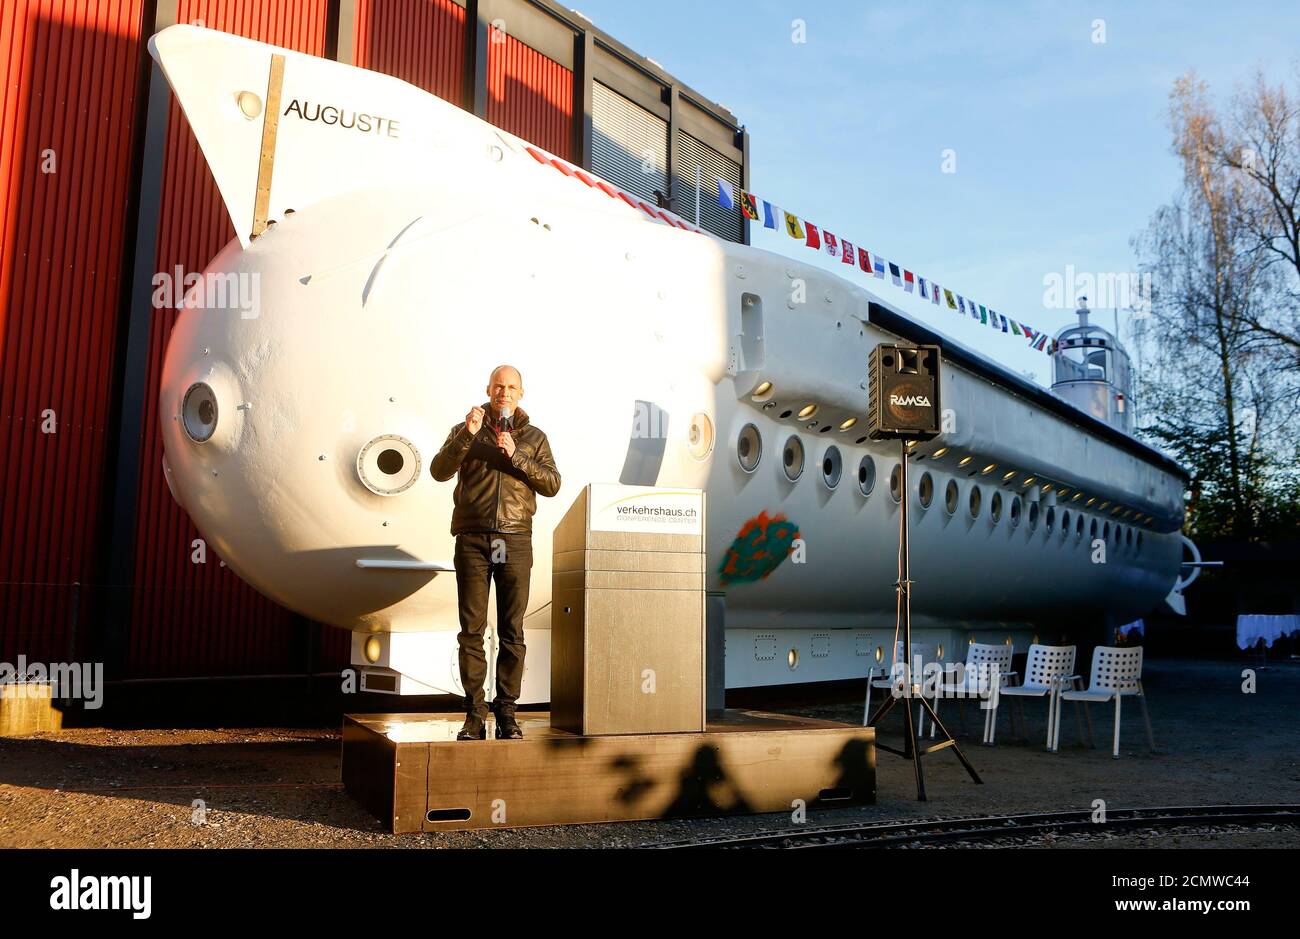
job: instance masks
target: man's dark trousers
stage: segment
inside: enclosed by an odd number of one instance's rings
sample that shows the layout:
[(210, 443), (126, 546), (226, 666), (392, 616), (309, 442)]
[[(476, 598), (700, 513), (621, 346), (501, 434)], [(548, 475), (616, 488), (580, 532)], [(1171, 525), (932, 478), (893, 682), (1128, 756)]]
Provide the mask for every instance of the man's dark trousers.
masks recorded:
[(519, 696), (524, 668), (525, 650), (523, 620), (528, 602), (532, 553), (530, 533), (475, 532), (456, 536), (454, 563), (458, 589), (460, 632), (458, 636), (460, 676), (465, 693), (464, 704), (467, 713), (474, 712), (483, 717), (487, 715), (484, 686), (487, 668), (483, 639), (486, 622), (490, 581), (496, 581), (498, 652), (496, 670), (496, 691), (493, 709), (512, 711)]

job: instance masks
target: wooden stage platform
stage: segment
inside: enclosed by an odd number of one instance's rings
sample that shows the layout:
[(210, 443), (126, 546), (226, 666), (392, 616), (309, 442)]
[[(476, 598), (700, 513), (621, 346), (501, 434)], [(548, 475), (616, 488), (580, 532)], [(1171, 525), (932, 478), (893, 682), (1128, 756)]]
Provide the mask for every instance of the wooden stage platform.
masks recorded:
[(524, 740), (494, 740), (476, 741), (456, 741), (464, 714), (405, 714), (345, 715), (343, 731), (342, 774), (345, 789), (396, 833), (426, 831), (552, 825), (794, 811), (800, 799), (808, 809), (876, 801), (875, 731), (869, 727), (745, 710), (728, 710), (708, 722), (705, 732), (584, 736), (551, 728), (547, 712), (518, 712)]

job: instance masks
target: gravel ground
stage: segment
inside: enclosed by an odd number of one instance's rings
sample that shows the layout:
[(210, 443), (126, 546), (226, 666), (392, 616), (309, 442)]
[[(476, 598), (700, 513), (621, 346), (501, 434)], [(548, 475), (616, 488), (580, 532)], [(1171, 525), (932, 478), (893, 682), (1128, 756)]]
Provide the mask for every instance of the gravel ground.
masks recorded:
[[(337, 729), (114, 730), (89, 728), (0, 740), (0, 847), (623, 847), (708, 835), (791, 827), (787, 815), (404, 835), (390, 835), (343, 790), (340, 779), (340, 736)], [(1097, 798), (1113, 808), (1162, 805), (1300, 802), (1300, 733), (1295, 710), (1300, 698), (1300, 667), (1288, 661), (1257, 672), (1257, 693), (1243, 694), (1241, 662), (1148, 661), (1146, 682), (1159, 752), (1148, 754), (1137, 705), (1126, 703), (1121, 760), (1110, 758), (1110, 709), (1093, 708), (1098, 750), (1080, 747), (1071, 712), (1063, 714), (1061, 752), (1052, 755), (1043, 749), (1045, 705), (1027, 702), (1030, 742), (1012, 742), (1004, 713), (996, 748), (979, 745), (980, 714), (971, 707), (961, 745), (986, 782), (974, 786), (951, 754), (940, 752), (925, 758), (929, 803), (917, 803), (909, 764), (880, 752), (877, 805), (809, 813), (809, 825), (1044, 811), (1088, 810)], [(1044, 836), (1019, 842), (1039, 846), (1124, 847), (1298, 847), (1300, 830), (1278, 828), (1105, 832), (1089, 837)], [(861, 721), (861, 699), (847, 696), (799, 707), (778, 704), (765, 709), (847, 722)], [(892, 715), (881, 737), (897, 739), (898, 718)], [(942, 713), (957, 731), (955, 706)]]

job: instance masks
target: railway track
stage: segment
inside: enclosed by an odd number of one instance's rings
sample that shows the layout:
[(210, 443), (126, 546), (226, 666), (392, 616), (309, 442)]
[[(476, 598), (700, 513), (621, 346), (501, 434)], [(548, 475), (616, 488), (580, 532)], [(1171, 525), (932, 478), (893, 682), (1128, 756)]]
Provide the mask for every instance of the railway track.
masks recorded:
[(815, 827), (666, 842), (648, 846), (656, 849), (739, 848), (796, 849), (801, 848), (874, 848), (919, 846), (947, 843), (979, 843), (1051, 833), (1098, 833), (1102, 831), (1229, 826), (1236, 827), (1272, 824), (1300, 826), (1300, 804), (1267, 804), (1154, 807), (1107, 810), (1104, 822), (1095, 822), (1091, 811), (1026, 814)]

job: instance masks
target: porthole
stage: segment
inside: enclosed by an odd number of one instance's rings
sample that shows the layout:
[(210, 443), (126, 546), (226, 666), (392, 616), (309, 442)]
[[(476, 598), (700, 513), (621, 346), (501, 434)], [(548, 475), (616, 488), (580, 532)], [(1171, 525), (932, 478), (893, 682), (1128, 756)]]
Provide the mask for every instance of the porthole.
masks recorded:
[(692, 416), (688, 431), (688, 450), (692, 458), (702, 461), (708, 458), (714, 446), (714, 431), (712, 422), (708, 415), (702, 412), (698, 412)]
[(949, 480), (945, 489), (945, 510), (950, 517), (956, 513), (959, 503), (959, 486), (955, 480)]
[(1069, 510), (1062, 511), (1061, 532), (1062, 539), (1065, 539), (1069, 535), (1071, 527), (1071, 519)]
[(858, 471), (858, 485), (861, 492), (864, 496), (869, 496), (874, 489), (876, 481), (876, 468), (873, 458), (867, 454), (860, 460)]
[(891, 497), (895, 503), (901, 502), (901, 466), (896, 464), (891, 472), (889, 484), (890, 492)]
[(252, 92), (246, 91), (240, 91), (236, 97), (237, 104), (242, 114), (246, 119), (251, 120), (257, 117), (261, 114), (263, 105), (259, 96)]
[(921, 507), (928, 509), (932, 503), (934, 492), (934, 488), (932, 474), (925, 471), (922, 475), (918, 485), (918, 497)]
[(191, 385), (185, 393), (182, 404), (182, 424), (189, 437), (196, 442), (204, 442), (210, 439), (215, 431), (219, 416), (217, 399), (212, 388), (204, 382), (198, 382)]
[(1055, 530), (1056, 512), (1054, 506), (1049, 506), (1046, 511), (1044, 521), (1045, 533), (1049, 535)]
[(421, 460), (418, 451), (410, 440), (397, 435), (385, 434), (371, 439), (359, 451), (356, 462), (358, 476), (363, 485), (373, 493), (383, 496), (393, 496), (405, 491), (417, 482), (420, 477)]
[(1085, 518), (1081, 515), (1076, 515), (1076, 524), (1075, 528), (1076, 540), (1082, 540), (1085, 528)]
[(823, 481), (827, 488), (833, 490), (837, 487), (842, 475), (842, 459), (839, 449), (834, 446), (829, 446), (822, 457), (822, 467)]
[(792, 670), (797, 668), (799, 661), (799, 656), (797, 648), (793, 647), (788, 651), (787, 659), (788, 667)]
[(1039, 517), (1039, 502), (1033, 502), (1029, 504), (1028, 515), (1028, 519), (1030, 531), (1033, 532), (1037, 529)]
[(1009, 511), (1009, 521), (1012, 528), (1016, 528), (1021, 523), (1022, 503), (1019, 496), (1013, 496), (1010, 502)]
[(970, 491), (968, 501), (968, 508), (971, 519), (979, 517), (982, 500), (982, 494), (978, 485), (973, 485)]
[(1097, 519), (1093, 518), (1090, 523), (1089, 528), (1089, 541), (1096, 541), (1098, 534), (1098, 524)]
[(1111, 526), (1109, 522), (1105, 522), (1102, 531), (1102, 540), (1109, 542), (1111, 539)]
[(1135, 546), (1137, 551), (1140, 553), (1142, 548), (1143, 542), (1143, 533), (1139, 531), (1136, 536)]
[(761, 435), (754, 424), (746, 424), (740, 432), (737, 443), (737, 457), (740, 467), (747, 473), (753, 473), (760, 463), (762, 447)]
[(990, 515), (991, 521), (995, 524), (1000, 521), (1002, 513), (1002, 497), (1000, 492), (994, 492), (991, 498), (990, 505)]
[(883, 646), (877, 646), (875, 650), (874, 656), (876, 663), (882, 663), (884, 657)]
[(788, 480), (795, 481), (801, 476), (804, 469), (805, 457), (803, 443), (797, 435), (791, 435), (785, 442), (782, 455), (782, 468)]
[(1135, 541), (1134, 534), (1134, 529), (1128, 528), (1125, 533), (1126, 545), (1130, 550), (1133, 546)]
[(793, 411), (789, 409), (785, 409), (780, 414), (780, 418), (784, 419), (788, 418), (792, 415)]

